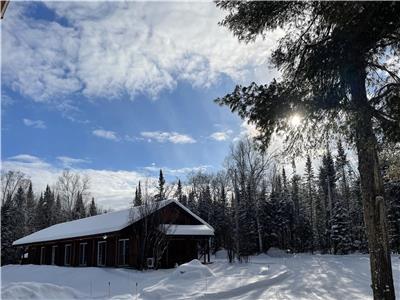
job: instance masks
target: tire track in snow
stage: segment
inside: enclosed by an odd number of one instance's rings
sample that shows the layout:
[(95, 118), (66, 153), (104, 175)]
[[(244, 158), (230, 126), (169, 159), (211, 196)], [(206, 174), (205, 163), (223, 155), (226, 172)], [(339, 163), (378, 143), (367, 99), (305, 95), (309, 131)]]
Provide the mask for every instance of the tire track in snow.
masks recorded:
[(229, 299), (246, 293), (251, 292), (257, 289), (263, 288), (264, 289), (268, 289), (275, 284), (279, 283), (291, 276), (292, 272), (288, 270), (286, 270), (274, 276), (274, 277), (262, 280), (240, 287), (239, 287), (226, 291), (211, 293), (205, 293), (204, 295), (194, 298), (201, 299)]

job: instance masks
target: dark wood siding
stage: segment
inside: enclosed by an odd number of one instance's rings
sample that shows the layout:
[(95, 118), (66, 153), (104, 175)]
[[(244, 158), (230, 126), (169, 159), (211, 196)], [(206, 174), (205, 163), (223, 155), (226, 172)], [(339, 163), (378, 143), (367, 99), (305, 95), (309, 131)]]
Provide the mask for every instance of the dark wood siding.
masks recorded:
[[(97, 266), (98, 241), (106, 241), (106, 267), (119, 266), (118, 255), (118, 239), (129, 239), (129, 246), (128, 267), (137, 267), (140, 242), (134, 230), (142, 223), (139, 221), (117, 232), (112, 232), (89, 236), (66, 239), (32, 244), (25, 246), (28, 253), (28, 258), (23, 260), (23, 263), (40, 264), (40, 251), (41, 247), (45, 247), (45, 264), (51, 264), (52, 247), (57, 245), (55, 264), (64, 267), (65, 245), (71, 244), (71, 266), (79, 266), (80, 248), (80, 243), (84, 242), (87, 243), (86, 249), (87, 253), (87, 266)], [(204, 241), (205, 237), (199, 237), (188, 236), (184, 237), (171, 237), (170, 243), (168, 249), (163, 258), (163, 266), (168, 267), (172, 267), (177, 263), (181, 263), (189, 261), (197, 257), (198, 241)], [(201, 222), (176, 204), (172, 203), (159, 210), (164, 224), (170, 223), (182, 225), (199, 225)]]

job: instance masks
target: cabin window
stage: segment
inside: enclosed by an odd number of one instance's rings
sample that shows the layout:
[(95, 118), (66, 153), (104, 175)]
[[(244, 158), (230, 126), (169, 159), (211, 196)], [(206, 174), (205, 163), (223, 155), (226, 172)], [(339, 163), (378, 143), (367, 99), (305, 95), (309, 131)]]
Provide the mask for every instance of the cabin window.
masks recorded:
[(45, 264), (45, 247), (41, 247), (40, 252), (40, 264)]
[(97, 261), (97, 265), (100, 266), (105, 266), (106, 262), (106, 241), (100, 241), (98, 242)]
[(55, 265), (56, 263), (56, 256), (57, 246), (52, 246), (51, 262), (52, 265)]
[(118, 264), (121, 265), (126, 265), (128, 264), (129, 246), (129, 239), (119, 239), (118, 244)]
[(84, 266), (88, 265), (87, 264), (87, 244), (86, 242), (84, 243), (80, 243), (79, 250), (79, 265)]
[(71, 263), (71, 244), (67, 244), (68, 245), (65, 245), (64, 261), (64, 265), (69, 266)]

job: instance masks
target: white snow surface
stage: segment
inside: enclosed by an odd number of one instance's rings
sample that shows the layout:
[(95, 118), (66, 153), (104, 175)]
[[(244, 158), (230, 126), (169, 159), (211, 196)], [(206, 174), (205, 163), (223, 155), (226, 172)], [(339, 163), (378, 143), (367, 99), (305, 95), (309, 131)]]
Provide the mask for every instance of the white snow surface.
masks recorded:
[[(107, 233), (121, 230), (122, 229), (137, 221), (141, 218), (140, 207), (136, 207), (108, 213), (54, 225), (24, 237), (13, 242), (13, 245), (20, 245), (38, 242), (57, 240), (68, 238), (88, 236), (90, 235)], [(214, 231), (212, 227), (203, 220), (177, 201), (172, 199), (161, 201), (157, 204), (159, 209), (171, 203), (175, 203), (197, 219), (213, 233)], [(200, 228), (204, 231), (203, 227)]]
[(212, 229), (208, 226), (203, 224), (204, 225), (189, 225), (161, 224), (160, 226), (164, 229), (166, 229), (166, 234), (169, 235), (203, 235), (207, 236), (214, 235), (214, 230)]
[[(155, 299), (269, 299), (285, 299), (308, 300), (312, 299), (367, 300), (372, 299), (372, 292), (370, 285), (369, 259), (367, 255), (356, 254), (344, 256), (324, 255), (304, 255), (289, 255), (285, 257), (272, 257), (265, 255), (251, 257), (249, 263), (236, 263), (230, 264), (224, 259), (214, 259), (212, 264), (202, 265), (196, 260), (182, 265), (175, 269), (143, 271), (115, 268), (81, 268), (29, 265), (9, 265), (1, 267), (2, 287), (2, 299)], [(400, 260), (398, 255), (392, 257), (396, 294), (400, 296)]]

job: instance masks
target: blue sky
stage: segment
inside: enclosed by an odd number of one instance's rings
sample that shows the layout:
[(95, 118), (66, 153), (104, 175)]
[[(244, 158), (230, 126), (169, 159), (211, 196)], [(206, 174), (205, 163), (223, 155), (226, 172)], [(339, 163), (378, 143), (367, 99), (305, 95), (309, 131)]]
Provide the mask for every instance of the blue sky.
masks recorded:
[(2, 25), (2, 141), (1, 154), (3, 170), (20, 169), (31, 177), (38, 191), (47, 183), (53, 184), (63, 168), (71, 168), (90, 177), (92, 194), (105, 206), (123, 206), (128, 204), (137, 181), (147, 176), (155, 176), (159, 168), (163, 168), (169, 179), (184, 178), (189, 171), (202, 169), (210, 172), (221, 168), (230, 144), (240, 136), (254, 130), (224, 107), (220, 107), (213, 102), (215, 98), (233, 90), (236, 83), (248, 83), (252, 81), (268, 82), (277, 72), (268, 68), (267, 57), (280, 33), (250, 45), (241, 44), (225, 29), (217, 25), (223, 16), (213, 3), (82, 2), (11, 2)]

